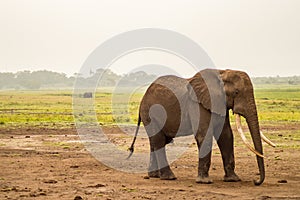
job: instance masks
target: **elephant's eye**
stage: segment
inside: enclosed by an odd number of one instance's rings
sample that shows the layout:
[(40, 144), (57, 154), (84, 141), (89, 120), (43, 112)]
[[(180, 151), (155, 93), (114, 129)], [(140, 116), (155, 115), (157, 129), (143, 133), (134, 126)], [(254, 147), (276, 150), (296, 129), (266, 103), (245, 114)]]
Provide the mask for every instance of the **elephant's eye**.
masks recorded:
[(239, 91), (237, 88), (234, 92), (234, 95), (238, 95)]

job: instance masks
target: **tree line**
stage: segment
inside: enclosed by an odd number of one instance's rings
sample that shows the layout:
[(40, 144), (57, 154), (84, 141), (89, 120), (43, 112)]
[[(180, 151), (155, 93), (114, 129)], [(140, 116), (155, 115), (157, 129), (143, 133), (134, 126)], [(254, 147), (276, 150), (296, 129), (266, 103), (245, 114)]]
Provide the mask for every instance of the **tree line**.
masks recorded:
[[(79, 74), (75, 74), (69, 77), (65, 74), (51, 71), (44, 70), (34, 71), (22, 71), (14, 73), (8, 72), (4, 72), (0, 73), (0, 89), (27, 89), (34, 90), (52, 88), (71, 88), (74, 86), (75, 80), (80, 84), (88, 87), (97, 85), (111, 87), (118, 85), (126, 87), (127, 86), (145, 85), (150, 83), (157, 78), (157, 75), (149, 74), (143, 71), (134, 72), (129, 74), (121, 75), (117, 74), (110, 70), (99, 69), (95, 72), (91, 73), (89, 77), (83, 77)], [(277, 76), (275, 77), (255, 77), (251, 79), (255, 85), (265, 84), (263, 85), (273, 84), (296, 85), (300, 85), (300, 76), (284, 77)]]
[(259, 85), (278, 85), (282, 84), (283, 85), (300, 85), (300, 76), (283, 77), (277, 76), (275, 77), (257, 77), (251, 78), (253, 83)]
[(111, 87), (117, 84), (121, 86), (133, 86), (146, 84), (151, 82), (158, 76), (154, 75), (148, 74), (142, 71), (135, 72), (128, 74), (123, 75), (119, 75), (110, 70), (99, 69), (88, 77), (84, 77), (79, 74), (75, 74), (69, 77), (65, 74), (51, 71), (44, 70), (34, 71), (22, 71), (14, 73), (8, 72), (4, 72), (0, 73), (0, 89), (13, 89), (20, 90), (24, 89), (35, 90), (41, 89), (62, 88), (72, 88), (76, 80), (80, 85), (88, 87), (92, 87), (96, 85)]

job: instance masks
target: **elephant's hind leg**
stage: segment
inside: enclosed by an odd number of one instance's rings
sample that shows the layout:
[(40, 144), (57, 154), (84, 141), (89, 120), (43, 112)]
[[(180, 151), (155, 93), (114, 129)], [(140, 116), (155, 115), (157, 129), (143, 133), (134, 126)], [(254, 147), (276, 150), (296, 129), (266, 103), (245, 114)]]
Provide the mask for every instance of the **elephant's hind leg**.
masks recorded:
[(148, 171), (148, 176), (152, 178), (160, 178), (158, 165), (154, 149), (151, 144), (150, 147), (151, 145), (150, 150), (151, 150), (150, 153), (150, 161)]
[(149, 177), (158, 177), (163, 180), (175, 180), (176, 178), (169, 165), (167, 160), (165, 148), (166, 143), (166, 139), (165, 135), (161, 132), (160, 132), (149, 138), (150, 142), (151, 150), (150, 158), (149, 173)]

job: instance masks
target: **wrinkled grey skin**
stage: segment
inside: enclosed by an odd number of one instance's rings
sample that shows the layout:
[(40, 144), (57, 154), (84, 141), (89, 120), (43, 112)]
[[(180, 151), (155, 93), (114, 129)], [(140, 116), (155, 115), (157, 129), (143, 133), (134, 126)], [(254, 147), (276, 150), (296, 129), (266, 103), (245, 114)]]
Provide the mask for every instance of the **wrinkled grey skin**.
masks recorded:
[[(235, 165), (233, 142), (233, 135), (229, 119), (229, 110), (232, 109), (234, 113), (240, 114), (246, 119), (256, 151), (263, 154), (262, 142), (261, 142), (257, 112), (253, 91), (253, 87), (249, 77), (245, 72), (230, 70), (223, 70), (207, 69), (199, 72), (193, 77), (189, 79), (185, 79), (174, 76), (164, 76), (159, 78), (150, 85), (145, 94), (140, 104), (139, 119), (138, 126), (141, 120), (146, 129), (149, 138), (151, 151), (149, 169), (149, 177), (158, 178), (165, 180), (174, 180), (176, 178), (169, 165), (166, 156), (165, 148), (166, 144), (170, 143), (173, 137), (194, 134), (197, 143), (199, 154), (198, 172), (197, 183), (213, 183), (209, 176), (209, 170), (211, 162), (211, 149), (212, 137), (215, 137), (221, 152), (225, 174), (224, 181), (233, 182), (241, 180), (234, 171)], [(259, 185), (263, 182), (265, 177), (264, 162), (263, 158), (257, 156), (257, 161), (260, 174), (260, 180), (254, 181), (255, 185)], [(133, 153), (133, 144), (131, 149)]]

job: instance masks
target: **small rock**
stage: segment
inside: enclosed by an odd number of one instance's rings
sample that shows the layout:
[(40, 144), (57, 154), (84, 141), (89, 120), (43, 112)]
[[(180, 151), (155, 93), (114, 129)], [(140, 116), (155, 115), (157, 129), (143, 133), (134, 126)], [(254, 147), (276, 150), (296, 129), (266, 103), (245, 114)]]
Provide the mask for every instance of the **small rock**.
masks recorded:
[(105, 187), (105, 185), (100, 183), (98, 185), (97, 183), (94, 187), (98, 188), (101, 187)]
[(70, 166), (70, 168), (79, 168), (79, 166), (77, 165), (74, 165)]
[(77, 196), (73, 199), (76, 200), (82, 200), (84, 199), (80, 196)]
[(87, 187), (94, 188), (106, 187), (106, 185), (104, 184), (99, 183), (98, 184), (91, 186), (89, 186)]
[(282, 180), (278, 180), (278, 183), (287, 183), (287, 180), (283, 179)]
[(55, 180), (45, 180), (44, 183), (53, 184), (57, 183), (57, 181)]
[(85, 191), (85, 193), (84, 191), (85, 195), (91, 195), (93, 193), (89, 191)]
[(37, 194), (33, 192), (28, 195), (31, 197), (37, 197)]
[(28, 135), (26, 135), (25, 138), (30, 138), (30, 136)]
[(147, 176), (142, 177), (145, 179), (150, 179), (150, 177), (146, 175)]
[(283, 152), (282, 148), (281, 150), (276, 150), (273, 152), (278, 153)]
[(270, 196), (261, 196), (261, 200), (265, 200), (271, 198)]

